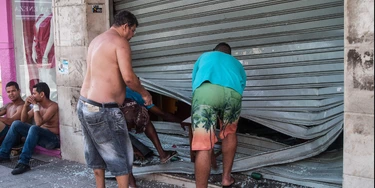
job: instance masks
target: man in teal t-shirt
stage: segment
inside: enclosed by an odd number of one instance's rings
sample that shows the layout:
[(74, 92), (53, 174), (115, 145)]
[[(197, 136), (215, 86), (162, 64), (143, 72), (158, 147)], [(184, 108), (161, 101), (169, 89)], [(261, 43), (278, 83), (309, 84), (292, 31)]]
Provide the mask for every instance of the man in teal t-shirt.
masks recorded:
[(222, 139), (223, 167), (222, 186), (224, 187), (232, 185), (235, 181), (231, 176), (231, 171), (236, 150), (237, 144), (237, 139), (236, 132), (241, 110), (242, 95), (246, 85), (246, 73), (241, 63), (231, 55), (231, 47), (225, 43), (220, 43), (215, 48), (213, 52), (208, 52), (201, 55), (195, 64), (192, 75), (192, 88), (193, 92), (192, 109), (192, 127), (193, 131), (192, 150), (196, 151), (195, 171), (196, 185), (197, 188), (207, 188), (211, 165), (211, 157), (214, 145), (218, 140), (215, 135), (215, 131), (217, 120), (219, 120), (220, 126), (220, 139)]

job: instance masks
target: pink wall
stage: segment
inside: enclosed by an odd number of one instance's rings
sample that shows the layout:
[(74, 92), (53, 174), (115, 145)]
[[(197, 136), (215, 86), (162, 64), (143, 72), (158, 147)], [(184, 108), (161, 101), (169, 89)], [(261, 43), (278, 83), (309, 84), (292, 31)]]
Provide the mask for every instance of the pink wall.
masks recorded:
[(2, 91), (2, 95), (4, 103), (5, 104), (9, 102), (5, 89), (5, 85), (10, 81), (16, 81), (16, 70), (15, 55), (14, 46), (12, 22), (12, 0), (1, 0), (0, 3), (0, 61), (1, 69)]

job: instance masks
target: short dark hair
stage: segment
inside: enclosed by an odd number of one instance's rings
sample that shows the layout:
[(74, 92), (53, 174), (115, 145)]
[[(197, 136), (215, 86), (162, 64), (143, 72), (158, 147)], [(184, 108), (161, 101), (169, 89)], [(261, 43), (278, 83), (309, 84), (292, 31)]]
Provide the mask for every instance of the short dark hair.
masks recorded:
[(231, 48), (227, 43), (223, 42), (221, 43), (219, 43), (214, 49), (214, 51), (220, 51), (231, 55)]
[(11, 81), (7, 83), (6, 86), (7, 87), (13, 86), (18, 90), (19, 90), (19, 86), (17, 82)]
[(114, 21), (113, 26), (118, 27), (127, 24), (131, 27), (134, 25), (138, 26), (138, 21), (134, 14), (131, 13), (131, 12), (124, 10), (119, 12), (114, 16)]
[(44, 92), (44, 93), (48, 100), (49, 98), (50, 100), (50, 90), (49, 86), (45, 83), (44, 82), (40, 82), (36, 84), (32, 87), (37, 89), (35, 90), (39, 93)]

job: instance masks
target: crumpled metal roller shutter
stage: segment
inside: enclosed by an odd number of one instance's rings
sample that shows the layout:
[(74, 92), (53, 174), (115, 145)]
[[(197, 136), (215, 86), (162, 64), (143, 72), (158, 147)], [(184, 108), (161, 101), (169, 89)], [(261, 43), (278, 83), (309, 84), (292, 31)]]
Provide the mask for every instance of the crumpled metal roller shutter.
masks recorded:
[(316, 0), (312, 1), (302, 0), (191, 0), (187, 1), (177, 0), (138, 0), (134, 1), (114, 0), (114, 7), (115, 11), (126, 9), (135, 14), (140, 22), (136, 35), (131, 42), (134, 69), (138, 76), (142, 77), (142, 83), (150, 90), (190, 103), (191, 97), (191, 73), (196, 59), (204, 52), (209, 51), (217, 44), (224, 41), (230, 44), (233, 49), (233, 55), (240, 60), (247, 72), (247, 84), (243, 99), (242, 117), (247, 118), (288, 135), (303, 139), (317, 139), (328, 134), (336, 135), (341, 131), (343, 124), (344, 40), (344, 0)]

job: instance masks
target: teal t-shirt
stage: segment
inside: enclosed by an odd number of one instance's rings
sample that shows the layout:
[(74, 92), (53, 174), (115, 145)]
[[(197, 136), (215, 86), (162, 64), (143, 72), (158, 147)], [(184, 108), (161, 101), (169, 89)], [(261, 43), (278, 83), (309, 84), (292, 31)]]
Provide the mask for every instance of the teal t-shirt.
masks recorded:
[(196, 62), (194, 66), (192, 77), (192, 85), (193, 93), (203, 82), (208, 81), (214, 84), (219, 85), (233, 89), (242, 95), (246, 85), (246, 73), (241, 63), (237, 59), (230, 55), (222, 52), (216, 51), (211, 52), (207, 52), (201, 55)]
[(134, 91), (127, 87), (126, 88), (126, 98), (134, 100), (138, 104), (144, 106), (148, 109), (149, 109), (155, 106), (156, 105), (152, 104), (147, 106), (144, 105), (145, 102), (142, 97), (141, 94), (138, 93)]

